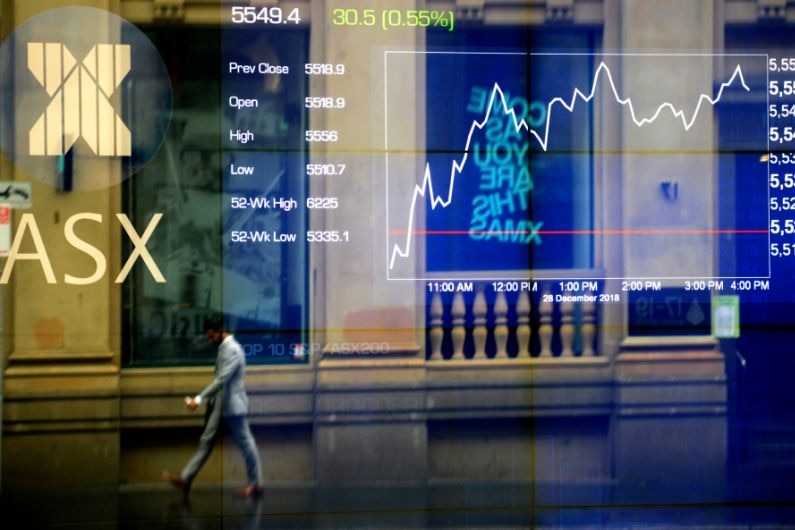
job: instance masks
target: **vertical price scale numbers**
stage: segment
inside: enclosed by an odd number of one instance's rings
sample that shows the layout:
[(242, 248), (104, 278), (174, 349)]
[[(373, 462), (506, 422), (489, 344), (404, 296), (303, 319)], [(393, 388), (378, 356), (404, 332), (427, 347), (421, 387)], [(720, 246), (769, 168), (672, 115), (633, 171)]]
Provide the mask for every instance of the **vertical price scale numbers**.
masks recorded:
[(768, 117), (769, 129), (768, 133), (769, 147), (768, 157), (770, 196), (770, 254), (773, 259), (790, 258), (795, 252), (795, 57), (769, 57), (768, 62)]

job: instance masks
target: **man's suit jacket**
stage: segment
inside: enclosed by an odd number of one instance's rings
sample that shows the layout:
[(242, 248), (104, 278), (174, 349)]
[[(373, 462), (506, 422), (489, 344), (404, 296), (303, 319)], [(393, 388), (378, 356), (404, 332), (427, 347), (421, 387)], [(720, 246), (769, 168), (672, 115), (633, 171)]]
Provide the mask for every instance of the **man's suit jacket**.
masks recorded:
[(202, 401), (213, 398), (215, 406), (223, 405), (223, 416), (238, 416), (247, 414), (249, 403), (244, 384), (245, 360), (245, 355), (241, 346), (232, 335), (228, 335), (219, 346), (214, 379), (199, 395)]

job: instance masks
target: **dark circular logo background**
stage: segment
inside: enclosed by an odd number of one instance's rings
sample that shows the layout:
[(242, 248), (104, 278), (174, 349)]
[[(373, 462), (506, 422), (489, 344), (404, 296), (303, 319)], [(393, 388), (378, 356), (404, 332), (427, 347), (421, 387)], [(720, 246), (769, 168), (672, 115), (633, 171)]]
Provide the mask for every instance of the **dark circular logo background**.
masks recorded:
[[(57, 154), (31, 155), (30, 132), (55, 98), (62, 98), (63, 89), (51, 95), (28, 66), (28, 43), (63, 44), (63, 56), (72, 55), (78, 70), (97, 52), (98, 46), (108, 44), (129, 46), (130, 68), (110, 94), (98, 90), (100, 76), (107, 74), (108, 66), (100, 61), (93, 62), (92, 78), (82, 76), (80, 84), (81, 102), (84, 91), (90, 90), (107, 100), (117, 116), (130, 131), (130, 156), (105, 156), (95, 153), (83, 137), (77, 138), (72, 148), (71, 157), (74, 190), (96, 190), (115, 185), (134, 174), (152, 159), (164, 140), (171, 119), (172, 95), (168, 72), (159, 53), (147, 36), (131, 23), (110, 12), (90, 7), (62, 7), (40, 13), (22, 23), (0, 45), (0, 145), (5, 155), (22, 171), (31, 177), (55, 187), (60, 185), (58, 181), (59, 166), (63, 168), (64, 158)], [(57, 82), (71, 73), (59, 72), (44, 57), (43, 63)], [(62, 59), (56, 66), (68, 63)], [(98, 134), (108, 134), (100, 128)]]

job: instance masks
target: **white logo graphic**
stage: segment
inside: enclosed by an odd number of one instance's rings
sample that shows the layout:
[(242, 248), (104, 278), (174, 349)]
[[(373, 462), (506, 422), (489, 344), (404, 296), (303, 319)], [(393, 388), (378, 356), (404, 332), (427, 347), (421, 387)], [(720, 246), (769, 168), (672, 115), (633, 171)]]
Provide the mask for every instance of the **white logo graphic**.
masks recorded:
[(118, 44), (97, 44), (90, 50), (79, 65), (66, 46), (60, 43), (28, 42), (27, 47), (27, 65), (29, 69), (51, 98), (47, 107), (29, 131), (29, 155), (61, 155), (66, 153), (79, 138), (83, 138), (94, 154), (101, 156), (131, 156), (131, 133), (113, 107), (110, 98), (130, 69), (130, 46)]

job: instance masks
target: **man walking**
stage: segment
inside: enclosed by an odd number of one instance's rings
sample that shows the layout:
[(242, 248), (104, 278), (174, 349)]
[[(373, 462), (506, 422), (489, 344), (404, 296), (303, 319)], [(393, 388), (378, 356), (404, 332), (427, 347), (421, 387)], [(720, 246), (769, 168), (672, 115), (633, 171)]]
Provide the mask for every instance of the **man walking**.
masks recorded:
[(218, 351), (213, 381), (199, 394), (193, 398), (186, 397), (186, 405), (192, 412), (202, 403), (206, 403), (205, 425), (197, 450), (179, 475), (164, 471), (163, 478), (187, 494), (196, 475), (211, 454), (216, 437), (220, 434), (222, 415), (226, 422), (236, 443), (242, 452), (245, 461), (248, 483), (246, 487), (238, 491), (239, 496), (256, 497), (263, 493), (263, 480), (257, 447), (246, 418), (248, 411), (248, 399), (244, 384), (245, 356), (242, 347), (226, 329), (222, 317), (213, 317), (204, 322), (204, 332), (210, 343), (218, 347)]

